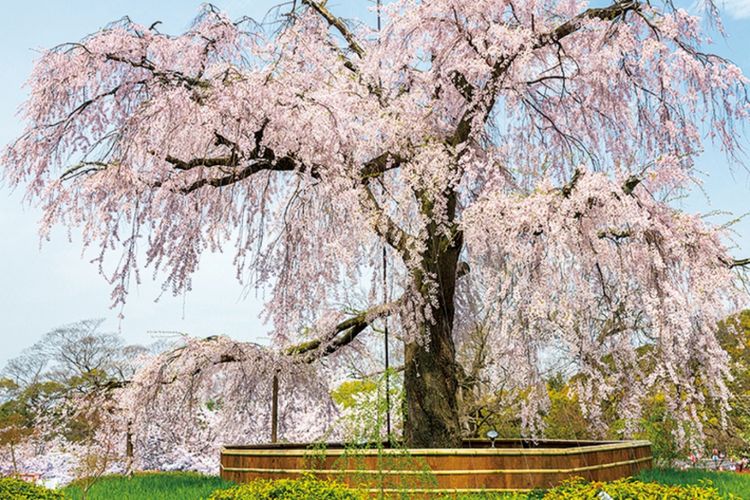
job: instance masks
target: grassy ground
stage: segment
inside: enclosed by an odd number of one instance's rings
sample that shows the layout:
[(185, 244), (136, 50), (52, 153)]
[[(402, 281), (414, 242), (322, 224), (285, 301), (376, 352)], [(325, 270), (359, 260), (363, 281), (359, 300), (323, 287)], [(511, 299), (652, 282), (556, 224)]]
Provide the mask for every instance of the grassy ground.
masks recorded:
[[(233, 484), (224, 481), (217, 477), (188, 473), (149, 473), (145, 474), (137, 474), (133, 477), (113, 476), (107, 476), (96, 482), (89, 492), (88, 500), (198, 500), (207, 498), (216, 489), (228, 487)], [(64, 493), (71, 499), (78, 500), (82, 498), (80, 489), (74, 485), (64, 488)]]
[(750, 499), (750, 474), (740, 474), (732, 472), (720, 472), (700, 470), (688, 470), (684, 471), (669, 469), (655, 469), (642, 472), (637, 478), (643, 481), (650, 482), (650, 481), (670, 485), (697, 484), (705, 480), (710, 480), (717, 489), (724, 495), (731, 493), (745, 499)]
[[(201, 500), (207, 498), (210, 493), (217, 489), (231, 486), (231, 483), (224, 482), (220, 478), (189, 473), (155, 473), (151, 474), (138, 474), (131, 478), (120, 476), (109, 476), (101, 479), (93, 487), (89, 494), (89, 500)], [(708, 479), (724, 495), (731, 493), (741, 498), (750, 498), (750, 474), (739, 474), (728, 472), (717, 472), (696, 470), (682, 471), (667, 469), (657, 469), (643, 472), (637, 479), (646, 482), (655, 482), (671, 485), (698, 484)], [(70, 499), (81, 500), (81, 491), (73, 485), (63, 490)], [(471, 500), (509, 498), (498, 495), (470, 495), (461, 497), (461, 500)], [(523, 498), (521, 496), (511, 498)]]

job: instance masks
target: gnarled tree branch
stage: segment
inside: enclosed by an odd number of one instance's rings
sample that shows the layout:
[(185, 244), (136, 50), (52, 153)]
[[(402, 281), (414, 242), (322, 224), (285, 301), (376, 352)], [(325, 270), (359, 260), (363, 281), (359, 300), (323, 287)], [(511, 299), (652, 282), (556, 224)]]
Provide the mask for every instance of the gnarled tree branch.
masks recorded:
[(361, 176), (363, 180), (368, 180), (366, 179), (377, 177), (386, 172), (398, 168), (406, 160), (399, 155), (387, 151), (383, 153), (365, 163), (361, 171)]
[(578, 31), (581, 27), (584, 21), (591, 19), (596, 19), (610, 21), (614, 21), (623, 18), (628, 12), (640, 10), (642, 4), (634, 0), (618, 1), (609, 6), (601, 8), (590, 8), (549, 32), (539, 35), (531, 48), (538, 49), (558, 42), (567, 36)]
[(747, 258), (743, 259), (735, 259), (732, 261), (728, 263), (728, 264), (730, 268), (741, 267), (749, 267), (750, 269), (750, 258)]
[(339, 323), (333, 330), (330, 335), (305, 342), (287, 348), (284, 352), (288, 355), (298, 357), (302, 362), (309, 363), (333, 353), (342, 347), (352, 342), (356, 337), (376, 320), (391, 315), (400, 301), (396, 301), (375, 306)]
[(320, 2), (312, 0), (302, 0), (303, 4), (307, 5), (320, 15), (343, 36), (351, 50), (361, 58), (364, 56), (364, 51), (361, 46), (357, 41), (354, 35), (346, 25), (343, 20), (331, 13), (325, 6), (325, 2)]
[(530, 46), (521, 46), (516, 53), (499, 58), (493, 67), (489, 80), (480, 92), (480, 97), (465, 111), (454, 132), (447, 142), (454, 146), (466, 142), (471, 132), (471, 125), (475, 117), (482, 115), (488, 116), (496, 101), (497, 93), (501, 80), (517, 57), (526, 50), (537, 50), (558, 43), (564, 38), (578, 31), (587, 19), (596, 19), (614, 21), (623, 17), (629, 12), (641, 9), (641, 2), (631, 0), (617, 2), (605, 8), (590, 8), (549, 32), (540, 34)]
[(181, 190), (182, 194), (188, 194), (205, 186), (220, 187), (228, 186), (245, 179), (261, 171), (293, 171), (296, 165), (294, 161), (287, 157), (274, 162), (262, 161), (258, 162), (254, 162), (248, 166), (230, 174), (222, 177), (210, 178), (203, 178), (196, 181)]

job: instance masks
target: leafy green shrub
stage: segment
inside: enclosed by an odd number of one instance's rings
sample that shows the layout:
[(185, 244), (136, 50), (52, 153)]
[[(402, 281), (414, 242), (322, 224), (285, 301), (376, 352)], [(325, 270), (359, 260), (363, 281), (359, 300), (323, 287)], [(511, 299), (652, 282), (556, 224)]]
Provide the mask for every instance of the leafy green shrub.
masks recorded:
[[(713, 487), (709, 480), (699, 485), (667, 485), (643, 482), (632, 479), (624, 479), (606, 483), (600, 482), (587, 482), (581, 478), (575, 478), (564, 482), (559, 486), (546, 492), (544, 499), (564, 500), (569, 499), (582, 500), (586, 499), (595, 500), (601, 500), (606, 497), (615, 500), (659, 500), (663, 499), (678, 500), (710, 500), (723, 498), (717, 489)], [(739, 499), (740, 497), (730, 495), (730, 499)]]
[(0, 499), (7, 500), (64, 500), (64, 495), (60, 492), (54, 491), (11, 477), (0, 477)]
[(342, 484), (334, 481), (319, 481), (312, 476), (306, 476), (297, 480), (284, 479), (280, 480), (258, 480), (228, 489), (215, 491), (209, 500), (264, 500), (277, 499), (300, 500), (363, 500), (365, 495)]

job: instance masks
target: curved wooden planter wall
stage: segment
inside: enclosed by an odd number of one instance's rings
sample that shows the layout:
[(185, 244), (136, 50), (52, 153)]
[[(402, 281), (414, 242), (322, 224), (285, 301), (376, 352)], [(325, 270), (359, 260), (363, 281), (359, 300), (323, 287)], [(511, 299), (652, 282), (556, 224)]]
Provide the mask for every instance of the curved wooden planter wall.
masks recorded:
[(225, 446), (221, 452), (221, 478), (241, 483), (259, 479), (297, 478), (308, 472), (324, 479), (334, 479), (374, 493), (412, 494), (528, 491), (534, 489), (549, 488), (570, 477), (580, 476), (590, 480), (607, 481), (630, 476), (652, 466), (651, 444), (647, 441), (553, 441), (497, 440), (493, 449), (487, 440), (467, 440), (462, 449), (352, 449), (333, 444), (319, 449), (307, 445), (284, 444), (253, 446)]

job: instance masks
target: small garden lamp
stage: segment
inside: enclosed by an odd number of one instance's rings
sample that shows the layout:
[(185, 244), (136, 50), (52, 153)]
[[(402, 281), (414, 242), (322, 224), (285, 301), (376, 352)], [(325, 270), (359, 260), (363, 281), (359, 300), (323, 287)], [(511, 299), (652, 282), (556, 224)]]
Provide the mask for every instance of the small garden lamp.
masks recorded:
[(492, 448), (496, 447), (495, 446), (495, 441), (498, 436), (498, 434), (495, 430), (491, 430), (487, 432), (486, 436), (491, 440)]

